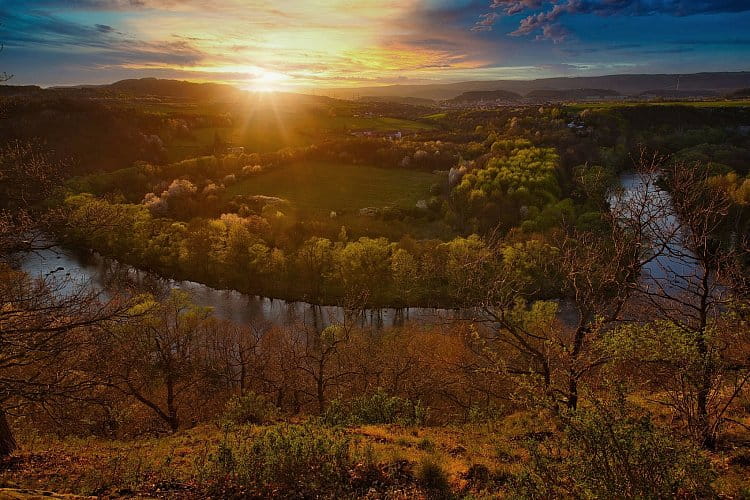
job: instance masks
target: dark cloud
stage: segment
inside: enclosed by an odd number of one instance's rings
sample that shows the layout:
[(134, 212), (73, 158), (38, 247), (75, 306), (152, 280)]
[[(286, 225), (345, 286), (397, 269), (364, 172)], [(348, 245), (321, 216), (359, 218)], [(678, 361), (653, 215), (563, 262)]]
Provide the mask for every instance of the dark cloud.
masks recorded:
[(559, 24), (547, 24), (542, 27), (542, 33), (536, 36), (536, 40), (552, 40), (555, 44), (560, 43), (564, 41), (570, 37), (571, 33), (568, 29)]
[(188, 40), (180, 39), (164, 41), (144, 41), (135, 39), (124, 34), (105, 24), (95, 24), (91, 26), (67, 20), (42, 11), (35, 11), (31, 13), (15, 14), (0, 5), (0, 19), (4, 20), (0, 28), (0, 38), (8, 48), (34, 48), (37, 52), (58, 51), (64, 47), (94, 49), (85, 53), (92, 63), (101, 66), (111, 66), (127, 64), (194, 64), (204, 59), (204, 54), (195, 48)]
[[(679, 17), (711, 14), (734, 13), (750, 11), (750, 0), (744, 0), (492, 0), (489, 6), (507, 15), (528, 13), (527, 17), (523, 18), (517, 28), (509, 34), (516, 36), (523, 36), (538, 32), (536, 39), (548, 39), (558, 42), (568, 38), (569, 32), (557, 22), (562, 16), (588, 14), (602, 16), (624, 15), (629, 16), (641, 16), (658, 14)], [(481, 24), (483, 30), (489, 30), (499, 16), (489, 17), (484, 13), (477, 24)]]
[(79, 10), (100, 11), (119, 11), (143, 8), (147, 5), (145, 0), (4, 0), (3, 5), (11, 8), (24, 9)]
[(490, 7), (500, 9), (509, 15), (520, 13), (528, 9), (537, 9), (541, 7), (543, 2), (542, 0), (493, 0)]

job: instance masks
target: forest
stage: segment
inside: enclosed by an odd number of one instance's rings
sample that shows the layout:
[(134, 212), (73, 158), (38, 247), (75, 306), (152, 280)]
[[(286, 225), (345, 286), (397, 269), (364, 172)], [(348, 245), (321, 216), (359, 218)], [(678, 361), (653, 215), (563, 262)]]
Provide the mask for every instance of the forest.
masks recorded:
[[(338, 100), (326, 97), (262, 94), (244, 97), (93, 95), (48, 91), (0, 97), (0, 487), (108, 497), (221, 498), (748, 498), (750, 487), (750, 106), (683, 102), (527, 105), (436, 110), (418, 103)], [(316, 323), (299, 317), (239, 322), (221, 316), (176, 284), (186, 283), (336, 311)], [(64, 251), (125, 267), (99, 283), (61, 272), (30, 273), (29, 256)], [(407, 318), (392, 325), (373, 325), (362, 318), (381, 310), (396, 310)], [(414, 309), (436, 311), (433, 322), (408, 318)]]

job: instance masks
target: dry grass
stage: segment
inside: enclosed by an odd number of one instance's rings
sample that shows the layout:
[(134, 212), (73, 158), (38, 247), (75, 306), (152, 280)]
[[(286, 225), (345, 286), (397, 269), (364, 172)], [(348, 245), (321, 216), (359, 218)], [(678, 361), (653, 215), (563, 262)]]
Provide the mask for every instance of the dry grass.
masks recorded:
[[(79, 439), (32, 435), (18, 436), (23, 448), (19, 454), (2, 464), (0, 471), (0, 487), (53, 491), (57, 493), (87, 495), (138, 496), (169, 498), (200, 497), (199, 471), (227, 435), (218, 426), (207, 424), (169, 436), (129, 441), (116, 441), (92, 438)], [(373, 460), (382, 464), (408, 462), (415, 472), (424, 461), (436, 462), (446, 474), (452, 491), (461, 492), (468, 488), (467, 471), (482, 466), (496, 476), (518, 474), (527, 457), (523, 442), (526, 437), (549, 430), (549, 423), (537, 420), (526, 414), (519, 413), (494, 422), (436, 427), (407, 427), (396, 425), (369, 425), (345, 429), (351, 438), (372, 451)], [(738, 430), (730, 437), (737, 445), (710, 456), (719, 476), (715, 484), (717, 490), (728, 498), (741, 498), (741, 491), (750, 492), (750, 433)], [(242, 427), (241, 436), (252, 436), (262, 431), (264, 427)], [(409, 492), (394, 493), (394, 497), (412, 498), (419, 494), (416, 484)], [(503, 491), (485, 492), (490, 497), (503, 496)]]

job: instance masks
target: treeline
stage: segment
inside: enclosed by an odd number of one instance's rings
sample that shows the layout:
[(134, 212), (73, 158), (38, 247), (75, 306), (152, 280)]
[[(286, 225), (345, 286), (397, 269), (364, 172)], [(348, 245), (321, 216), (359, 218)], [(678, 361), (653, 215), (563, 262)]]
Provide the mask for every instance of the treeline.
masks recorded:
[[(577, 199), (564, 198), (559, 160), (553, 149), (535, 147), (525, 140), (495, 140), (481, 163), (463, 163), (449, 171), (424, 207), (409, 210), (383, 209), (377, 217), (441, 219), (468, 236), (447, 240), (416, 240), (406, 235), (394, 242), (376, 235), (361, 236), (327, 216), (320, 223), (313, 215), (301, 213), (286, 201), (270, 197), (236, 197), (227, 203), (224, 190), (239, 179), (233, 172), (249, 158), (266, 162), (240, 169), (239, 178), (251, 178), (294, 158), (316, 156), (311, 150), (260, 155), (195, 160), (157, 169), (142, 165), (132, 178), (116, 173), (73, 181), (75, 187), (105, 194), (101, 199), (88, 194), (72, 195), (65, 199), (69, 231), (57, 231), (72, 245), (93, 249), (121, 261), (168, 276), (197, 280), (219, 288), (233, 288), (250, 293), (328, 303), (338, 301), (354, 290), (367, 290), (371, 306), (450, 305), (461, 299), (461, 266), (482, 258), (487, 246), (477, 235), (504, 234), (519, 225), (520, 229), (506, 244), (510, 247), (533, 234), (549, 232), (564, 223), (581, 228), (602, 229), (601, 211), (606, 209), (606, 197), (617, 181), (611, 176), (594, 174), (602, 169), (582, 167), (575, 180)], [(191, 174), (174, 180), (159, 193), (147, 193), (142, 204), (123, 203), (113, 186), (128, 182), (127, 193), (138, 192), (141, 181), (152, 184), (181, 170)], [(433, 155), (418, 149), (414, 157)], [(204, 179), (211, 173), (216, 182)], [(543, 286), (545, 293), (553, 287)]]
[(444, 305), (449, 308), (462, 299), (461, 286), (468, 264), (484, 258), (488, 251), (487, 245), (478, 236), (458, 237), (450, 241), (421, 240), (405, 237), (399, 242), (391, 242), (384, 238), (363, 237), (349, 241), (344, 227), (336, 240), (315, 236), (300, 240), (283, 215), (270, 214), (267, 218), (226, 214), (217, 219), (194, 219), (188, 223), (154, 218), (146, 207), (141, 205), (112, 204), (88, 195), (76, 195), (66, 199), (67, 219), (66, 241), (77, 246), (91, 248), (129, 264), (166, 276), (199, 281), (218, 288), (230, 288), (254, 294), (324, 303), (336, 303), (353, 292), (366, 292), (368, 306)]

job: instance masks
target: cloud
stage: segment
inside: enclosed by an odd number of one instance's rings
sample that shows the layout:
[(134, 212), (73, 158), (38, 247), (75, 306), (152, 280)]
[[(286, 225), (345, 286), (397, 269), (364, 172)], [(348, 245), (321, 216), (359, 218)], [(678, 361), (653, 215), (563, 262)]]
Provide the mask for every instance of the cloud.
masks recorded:
[(559, 24), (547, 24), (542, 27), (542, 33), (537, 35), (536, 40), (550, 40), (557, 44), (561, 43), (570, 37), (571, 34), (569, 30)]
[(537, 9), (541, 7), (543, 2), (542, 0), (493, 0), (490, 6), (491, 8), (500, 9), (509, 15), (514, 15), (528, 9)]
[[(149, 76), (231, 82), (243, 86), (253, 81), (259, 70), (288, 76), (283, 83), (288, 89), (377, 82), (492, 79), (500, 77), (549, 76), (562, 72), (590, 73), (613, 70), (615, 64), (646, 64), (657, 59), (656, 55), (682, 47), (695, 48), (690, 58), (665, 58), (660, 62), (702, 70), (709, 63), (732, 69), (746, 69), (747, 14), (712, 15), (685, 21), (682, 17), (750, 10), (750, 1), (660, 0), (239, 0), (0, 0), (0, 40), (6, 44), (0, 68), (16, 74), (16, 82), (49, 84), (101, 82), (123, 77)], [(615, 28), (610, 30), (600, 16), (629, 16), (610, 21)], [(544, 64), (565, 63), (586, 65), (573, 68)], [(640, 50), (627, 50), (634, 40), (643, 45)], [(650, 13), (662, 14), (656, 19), (637, 19)], [(550, 45), (532, 42), (548, 40)]]
[(188, 41), (183, 39), (163, 40), (140, 40), (127, 35), (106, 24), (98, 24), (88, 25), (64, 19), (48, 13), (39, 11), (17, 15), (0, 8), (0, 17), (4, 21), (0, 28), (0, 38), (10, 50), (17, 48), (32, 48), (38, 52), (58, 52), (65, 47), (68, 53), (83, 50), (93, 66), (104, 67), (124, 66), (130, 64), (196, 64), (206, 56)]
[(496, 20), (499, 15), (493, 12), (481, 14), (480, 18), (474, 25), (471, 29), (471, 31), (491, 31)]
[(124, 11), (142, 8), (147, 6), (145, 0), (4, 0), (4, 4), (8, 7), (18, 9), (25, 8), (61, 10), (61, 9), (70, 10), (105, 11)]
[[(557, 21), (565, 15), (627, 16), (664, 15), (678, 17), (699, 15), (735, 13), (750, 11), (750, 1), (746, 0), (492, 0), (488, 6), (509, 16), (527, 13), (518, 26), (510, 35), (515, 36), (524, 36), (537, 33), (536, 40), (551, 40), (557, 44), (569, 37), (570, 33)], [(490, 30), (499, 17), (482, 14), (476, 26), (481, 25), (482, 30)]]

